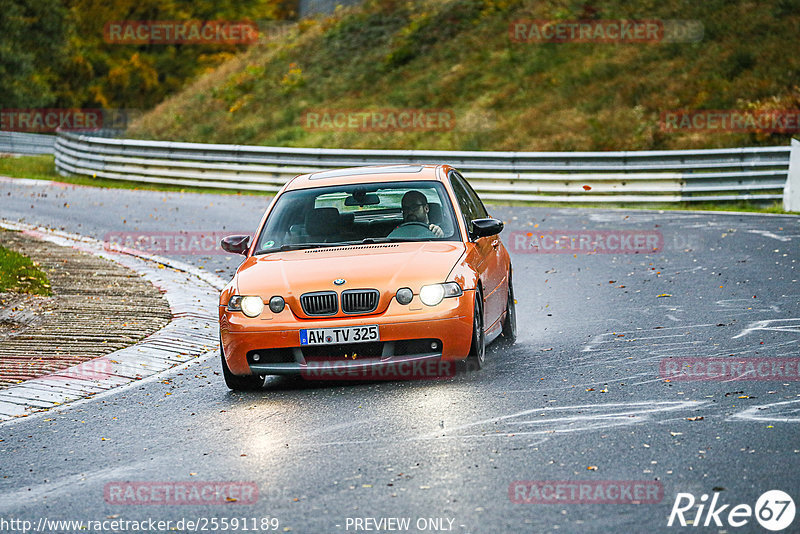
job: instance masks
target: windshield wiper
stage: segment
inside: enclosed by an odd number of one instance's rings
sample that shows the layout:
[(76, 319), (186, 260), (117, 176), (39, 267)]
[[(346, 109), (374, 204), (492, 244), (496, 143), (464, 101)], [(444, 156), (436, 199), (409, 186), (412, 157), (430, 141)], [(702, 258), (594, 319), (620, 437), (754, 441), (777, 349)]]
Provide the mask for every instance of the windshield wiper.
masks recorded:
[(428, 241), (428, 238), (418, 239), (403, 237), (404, 238), (396, 237), (392, 238), (388, 237), (372, 237), (361, 240), (346, 241), (333, 243), (307, 243), (285, 244), (280, 247), (257, 251), (254, 255), (260, 255), (270, 253), (304, 249), (321, 248), (332, 248), (365, 244), (377, 244), (388, 243)]
[(408, 237), (377, 237), (373, 238), (367, 238), (357, 243), (362, 244), (376, 244), (385, 243), (408, 242), (428, 241), (432, 239), (426, 237), (417, 239)]
[(286, 244), (282, 245), (278, 248), (262, 250), (256, 252), (254, 255), (259, 255), (269, 253), (284, 251), (305, 249), (316, 248), (323, 248), (328, 247), (336, 245), (325, 243), (297, 243), (293, 244)]

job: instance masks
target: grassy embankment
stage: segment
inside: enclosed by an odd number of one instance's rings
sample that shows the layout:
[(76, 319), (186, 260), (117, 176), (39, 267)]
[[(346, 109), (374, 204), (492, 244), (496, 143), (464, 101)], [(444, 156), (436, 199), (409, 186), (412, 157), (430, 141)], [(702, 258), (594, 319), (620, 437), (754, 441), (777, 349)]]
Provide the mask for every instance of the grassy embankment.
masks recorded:
[[(295, 31), (271, 42), (258, 44), (202, 77), (143, 116), (128, 132), (129, 137), (200, 142), (310, 147), (438, 149), (447, 150), (589, 151), (712, 148), (788, 144), (790, 135), (765, 132), (744, 133), (666, 132), (660, 126), (661, 112), (680, 109), (786, 110), (800, 108), (800, 56), (786, 53), (788, 43), (796, 43), (800, 14), (791, 0), (767, 0), (757, 4), (716, 0), (697, 2), (675, 0), (624, 2), (617, 0), (598, 1), (587, 8), (585, 2), (554, 1), (534, 3), (516, 0), (412, 0), (408, 2), (368, 0), (363, 7), (341, 10), (335, 16), (301, 21)], [(687, 19), (701, 22), (705, 31), (700, 41), (672, 43), (514, 43), (509, 37), (509, 24), (520, 19), (574, 20), (581, 19)], [(329, 129), (314, 132), (302, 122), (307, 110), (374, 110), (407, 108), (453, 110), (456, 127), (446, 131), (367, 132)], [(781, 212), (778, 203), (760, 207), (746, 202), (658, 204), (626, 207), (709, 209)], [(607, 204), (581, 203), (577, 196), (574, 206), (617, 207)], [(85, 183), (118, 186), (117, 182), (89, 180)], [(181, 188), (141, 185), (137, 187), (176, 190)]]
[[(450, 150), (588, 151), (739, 147), (761, 145), (788, 145), (790, 134), (750, 133), (666, 132), (660, 126), (661, 112), (680, 109), (792, 110), (800, 108), (800, 55), (787, 53), (787, 43), (797, 43), (800, 12), (790, 0), (767, 0), (754, 4), (749, 2), (665, 0), (661, 2), (608, 0), (596, 2), (588, 9), (585, 2), (492, 0), (413, 0), (408, 2), (372, 0), (360, 8), (344, 10), (334, 17), (306, 20), (282, 39), (252, 47), (165, 101), (133, 125), (128, 134), (138, 138), (203, 142), (306, 147), (439, 149)], [(508, 34), (511, 22), (523, 19), (573, 20), (587, 17), (601, 19), (689, 19), (703, 24), (702, 39), (696, 42), (659, 43), (513, 43)], [(310, 131), (303, 122), (304, 110), (376, 110), (385, 109), (425, 108), (453, 110), (456, 120), (451, 131), (393, 132), (338, 130)]]
[(46, 275), (30, 258), (4, 247), (0, 245), (0, 293), (5, 292), (26, 293), (36, 295), (51, 296), (50, 284)]

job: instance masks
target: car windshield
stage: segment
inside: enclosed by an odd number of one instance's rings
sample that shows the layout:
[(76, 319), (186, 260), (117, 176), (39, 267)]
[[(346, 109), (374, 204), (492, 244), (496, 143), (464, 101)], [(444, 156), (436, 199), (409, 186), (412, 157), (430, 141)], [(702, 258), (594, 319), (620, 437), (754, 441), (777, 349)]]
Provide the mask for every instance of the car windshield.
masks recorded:
[(460, 240), (450, 201), (442, 184), (435, 181), (409, 181), (342, 185), (289, 191), (279, 197), (259, 236), (256, 254), (260, 254), (284, 250), (365, 243), (406, 241)]

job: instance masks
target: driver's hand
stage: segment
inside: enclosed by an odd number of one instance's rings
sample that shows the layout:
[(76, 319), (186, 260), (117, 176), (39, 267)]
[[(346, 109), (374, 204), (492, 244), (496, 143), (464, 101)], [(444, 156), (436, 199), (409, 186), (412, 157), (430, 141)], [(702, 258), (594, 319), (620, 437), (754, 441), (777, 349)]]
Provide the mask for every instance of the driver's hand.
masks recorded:
[(442, 229), (437, 225), (431, 223), (430, 225), (429, 223), (429, 230), (437, 237), (444, 237), (444, 233)]

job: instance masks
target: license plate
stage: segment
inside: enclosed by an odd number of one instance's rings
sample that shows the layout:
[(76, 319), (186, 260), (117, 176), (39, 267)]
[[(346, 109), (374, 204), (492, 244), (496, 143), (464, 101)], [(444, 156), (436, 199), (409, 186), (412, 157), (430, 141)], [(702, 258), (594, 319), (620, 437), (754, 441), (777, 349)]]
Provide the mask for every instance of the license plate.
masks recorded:
[(349, 343), (371, 342), (380, 341), (379, 333), (379, 329), (377, 325), (370, 325), (366, 326), (344, 327), (338, 328), (300, 329), (300, 339), (301, 345), (327, 345)]

